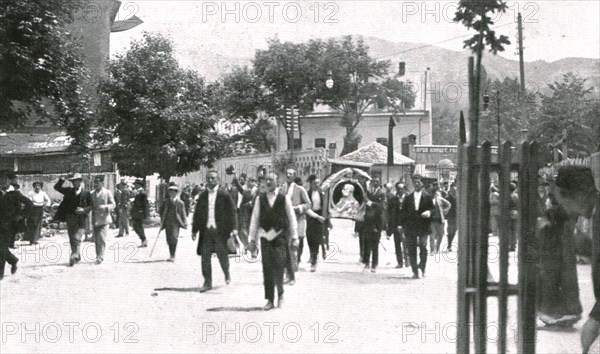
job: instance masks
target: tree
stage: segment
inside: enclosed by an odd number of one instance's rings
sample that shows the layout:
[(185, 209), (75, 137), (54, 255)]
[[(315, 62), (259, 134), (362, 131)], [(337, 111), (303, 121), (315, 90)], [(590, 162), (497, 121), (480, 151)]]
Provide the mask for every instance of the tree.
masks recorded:
[[(500, 140), (512, 140), (512, 144), (517, 144), (522, 129), (530, 129), (531, 123), (537, 115), (537, 105), (536, 94), (532, 92), (526, 92), (526, 97), (528, 113), (525, 117), (529, 117), (529, 121), (524, 120), (521, 110), (519, 94), (520, 87), (519, 80), (515, 78), (504, 78), (504, 81), (496, 80), (488, 80), (484, 93), (489, 96), (489, 105), (488, 110), (483, 112), (480, 124), (479, 141), (483, 141), (487, 140), (495, 144), (498, 142), (498, 112), (500, 117)], [(499, 98), (499, 106), (496, 99)]]
[(533, 122), (535, 135), (546, 153), (545, 157), (550, 161), (552, 149), (548, 146), (557, 142), (562, 137), (563, 129), (567, 132), (568, 155), (572, 157), (577, 156), (587, 156), (596, 151), (600, 140), (600, 122), (598, 118), (600, 106), (597, 96), (592, 95), (593, 88), (586, 86), (586, 80), (572, 73), (563, 74), (562, 81), (548, 85), (551, 91), (550, 95), (541, 94), (541, 105), (539, 118)]
[[(389, 76), (391, 63), (387, 61), (379, 61), (369, 57), (368, 48), (361, 39), (355, 40), (350, 36), (346, 36), (342, 40), (332, 39), (325, 41), (318, 39), (299, 44), (282, 43), (276, 38), (269, 41), (269, 46), (267, 50), (257, 52), (254, 62), (255, 72), (266, 90), (264, 106), (267, 112), (283, 116), (284, 107), (297, 106), (301, 115), (312, 110), (315, 103), (324, 103), (334, 110), (344, 113), (340, 123), (346, 130), (342, 155), (357, 149), (360, 138), (356, 130), (365, 112), (372, 107), (388, 108), (395, 112), (405, 108), (411, 108), (414, 104), (415, 95), (407, 84)], [(335, 85), (330, 90), (324, 86), (330, 72)]]
[[(501, 34), (498, 38), (495, 32), (491, 27), (494, 23), (488, 14), (501, 13), (505, 12), (507, 8), (506, 2), (499, 0), (460, 0), (458, 6), (454, 21), (461, 23), (469, 29), (472, 28), (478, 32), (474, 36), (464, 41), (464, 48), (469, 48), (472, 52), (476, 54), (476, 64), (474, 79), (474, 86), (469, 88), (473, 90), (473, 98), (474, 96), (477, 100), (480, 96), (482, 57), (486, 45), (490, 45), (490, 51), (494, 54), (504, 50), (504, 45), (510, 44), (509, 38)], [(478, 136), (479, 104), (474, 104), (470, 102), (471, 107), (469, 120), (471, 121), (471, 139), (477, 142)]]
[(74, 139), (72, 146), (84, 151), (89, 141), (89, 129), (92, 123), (88, 97), (84, 97), (81, 85), (85, 77), (79, 46), (67, 29), (67, 25), (72, 21), (72, 10), (77, 7), (79, 1), (47, 0), (4, 0), (0, 17), (0, 117), (0, 130), (12, 130), (24, 125), (31, 115), (37, 116), (39, 122), (50, 121), (66, 129), (67, 133)]
[(203, 80), (195, 71), (181, 69), (173, 55), (173, 47), (170, 40), (160, 35), (145, 33), (142, 40), (133, 42), (129, 51), (116, 57), (109, 65), (110, 78), (100, 85), (100, 112), (98, 140), (102, 142), (112, 141), (113, 158), (124, 174), (141, 177), (157, 173), (168, 182), (171, 176), (178, 176), (197, 170), (200, 165), (209, 166), (217, 160), (224, 149), (221, 136), (215, 130), (216, 117), (209, 104), (212, 92), (204, 86)]
[(234, 124), (240, 124), (247, 128), (243, 133), (233, 136), (230, 140), (231, 145), (238, 144), (250, 147), (259, 152), (270, 152), (275, 145), (275, 141), (274, 134), (275, 128), (265, 111), (265, 91), (259, 79), (254, 73), (252, 69), (245, 67), (235, 69), (230, 73), (224, 76), (221, 83), (216, 83), (212, 85), (215, 91), (213, 105), (225, 119)]

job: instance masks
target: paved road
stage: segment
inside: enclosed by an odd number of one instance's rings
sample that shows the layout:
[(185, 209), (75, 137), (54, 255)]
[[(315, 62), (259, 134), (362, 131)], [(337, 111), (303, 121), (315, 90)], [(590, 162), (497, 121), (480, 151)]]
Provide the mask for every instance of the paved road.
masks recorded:
[[(83, 263), (71, 268), (67, 267), (68, 251), (65, 235), (43, 240), (38, 247), (22, 246), (16, 252), (22, 260), (17, 275), (7, 274), (0, 286), (0, 353), (58, 352), (62, 353), (171, 352), (366, 352), (455, 353), (456, 279), (456, 252), (430, 258), (426, 279), (412, 280), (410, 269), (394, 269), (393, 243), (383, 238), (378, 273), (364, 273), (358, 262), (358, 241), (351, 236), (351, 222), (336, 220), (331, 238), (332, 252), (315, 273), (307, 272), (309, 266), (304, 262), (295, 286), (286, 286), (285, 308), (266, 312), (259, 310), (264, 303), (260, 262), (250, 262), (242, 258), (231, 259), (232, 284), (226, 286), (217, 261), (213, 259), (214, 290), (205, 294), (197, 291), (202, 284), (200, 261), (188, 232), (182, 232), (175, 264), (167, 263), (168, 252), (164, 236), (159, 240), (153, 258), (149, 258), (150, 248), (138, 249), (139, 240), (134, 236), (118, 239), (110, 237), (105, 263), (96, 267), (93, 243), (85, 243)], [(572, 333), (538, 331), (538, 352), (571, 353), (579, 351), (578, 332), (581, 322)], [(581, 297), (586, 313), (592, 306), (591, 282), (589, 266), (579, 266)], [(516, 302), (510, 301), (509, 350), (515, 354)], [(495, 349), (494, 332), (495, 301), (490, 300), (490, 348)], [(152, 246), (158, 230), (148, 229)], [(511, 267), (511, 278), (515, 278), (516, 268)]]

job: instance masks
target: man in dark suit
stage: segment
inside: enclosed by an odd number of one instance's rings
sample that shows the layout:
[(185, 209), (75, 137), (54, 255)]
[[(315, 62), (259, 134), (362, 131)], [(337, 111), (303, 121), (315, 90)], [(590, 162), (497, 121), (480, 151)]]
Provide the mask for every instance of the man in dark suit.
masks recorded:
[[(418, 270), (421, 269), (422, 275), (425, 276), (425, 270), (427, 259), (427, 238), (430, 233), (431, 216), (435, 211), (435, 207), (431, 196), (426, 193), (423, 189), (423, 184), (421, 180), (421, 176), (417, 174), (413, 176), (413, 182), (415, 191), (407, 196), (402, 211), (402, 224), (406, 239), (406, 247), (408, 248), (409, 258), (413, 274), (413, 278), (419, 278)], [(417, 266), (417, 253), (416, 255), (417, 245), (419, 248), (419, 255), (420, 261)]]
[(61, 221), (67, 223), (67, 228), (71, 250), (69, 265), (72, 266), (81, 260), (80, 249), (81, 241), (86, 229), (86, 221), (92, 208), (92, 201), (90, 193), (83, 190), (82, 183), (82, 175), (76, 172), (69, 180), (72, 186), (67, 188), (63, 186), (65, 179), (62, 178), (55, 184), (54, 189), (63, 195), (64, 197), (54, 217), (54, 221)]
[(174, 262), (180, 228), (187, 229), (187, 215), (184, 202), (177, 196), (179, 188), (174, 182), (171, 182), (168, 187), (168, 197), (162, 204), (160, 208), (161, 228), (165, 230), (166, 238), (169, 249), (170, 256), (167, 262)]
[(134, 182), (134, 186), (136, 189), (134, 193), (135, 195), (133, 203), (131, 208), (132, 226), (135, 232), (137, 233), (141, 240), (141, 244), (140, 247), (147, 247), (147, 239), (145, 235), (145, 231), (143, 225), (144, 220), (149, 216), (149, 204), (148, 200), (147, 195), (144, 188), (145, 184), (142, 179), (138, 179)]
[(364, 240), (364, 254), (362, 258), (365, 266), (365, 271), (369, 269), (369, 263), (371, 260), (371, 272), (375, 274), (378, 263), (378, 252), (383, 223), (382, 224), (383, 212), (382, 204), (373, 202), (367, 198), (366, 201), (366, 206), (364, 219), (360, 226), (358, 232), (361, 233)]
[(19, 259), (10, 252), (9, 248), (14, 242), (17, 231), (17, 226), (19, 222), (29, 216), (33, 208), (33, 204), (31, 200), (18, 191), (8, 186), (14, 176), (1, 176), (1, 180), (2, 187), (8, 191), (0, 198), (0, 281), (4, 275), (5, 263), (11, 264), (11, 274), (15, 274), (17, 270), (17, 264)]
[(396, 190), (396, 195), (389, 199), (387, 214), (388, 212), (388, 219), (387, 238), (389, 239), (392, 234), (394, 237), (394, 241), (397, 264), (396, 268), (401, 268), (409, 265), (408, 253), (405, 246), (404, 254), (402, 244), (404, 241), (404, 236), (402, 228), (401, 218), (402, 209), (406, 195), (405, 183), (397, 182), (395, 186)]
[(388, 196), (385, 187), (381, 185), (381, 179), (378, 177), (374, 177), (371, 181), (369, 188), (367, 191), (367, 198), (374, 203), (380, 204), (384, 215), (381, 219), (382, 224), (381, 225), (382, 230), (387, 230), (387, 206)]
[[(239, 234), (241, 241), (245, 248), (248, 244), (248, 233), (254, 197), (252, 189), (253, 186), (246, 182), (246, 174), (242, 173), (237, 179), (235, 175), (232, 183), (232, 187), (230, 193), (237, 212), (238, 218)], [(235, 171), (231, 172), (235, 174)]]
[(229, 263), (227, 243), (228, 237), (237, 237), (237, 215), (235, 207), (230, 195), (225, 191), (219, 188), (219, 183), (217, 171), (209, 171), (206, 176), (207, 181), (206, 186), (206, 190), (200, 194), (193, 217), (192, 238), (195, 242), (197, 233), (199, 233), (199, 240), (196, 253), (202, 257), (202, 272), (204, 279), (204, 284), (200, 290), (202, 292), (212, 289), (212, 269), (211, 262), (212, 254), (216, 253), (225, 276), (226, 285), (230, 283)]
[(325, 205), (325, 195), (320, 186), (320, 180), (316, 175), (312, 174), (308, 178), (309, 185), (308, 196), (311, 203), (310, 208), (306, 210), (307, 220), (307, 225), (306, 236), (310, 253), (311, 272), (315, 272), (318, 256), (319, 248), (323, 243), (324, 230), (328, 225), (324, 227), (324, 222), (326, 221), (323, 216)]

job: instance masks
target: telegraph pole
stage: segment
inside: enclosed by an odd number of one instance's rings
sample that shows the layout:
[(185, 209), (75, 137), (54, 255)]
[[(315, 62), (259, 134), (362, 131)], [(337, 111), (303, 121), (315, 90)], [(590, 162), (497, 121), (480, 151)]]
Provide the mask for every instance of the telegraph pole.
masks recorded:
[(525, 77), (523, 47), (522, 17), (520, 12), (518, 15), (518, 35), (519, 55), (520, 77), (520, 95), (521, 119), (525, 119), (528, 118), (528, 114), (527, 109), (525, 92)]

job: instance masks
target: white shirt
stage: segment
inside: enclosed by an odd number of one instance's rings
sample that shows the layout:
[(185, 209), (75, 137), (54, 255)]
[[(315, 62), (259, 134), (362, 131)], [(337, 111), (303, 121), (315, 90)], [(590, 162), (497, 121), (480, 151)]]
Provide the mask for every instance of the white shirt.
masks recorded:
[(293, 194), (293, 190), (295, 186), (295, 182), (291, 182), (288, 186), (286, 195), (291, 198), (291, 197)]
[(237, 206), (238, 209), (240, 209), (242, 203), (243, 195), (243, 194), (238, 191)]
[(37, 192), (34, 191), (30, 192), (28, 196), (30, 200), (32, 200), (34, 206), (49, 206), (51, 205), (51, 201), (48, 195), (43, 191)]
[(312, 193), (311, 197), (312, 201), (312, 210), (315, 211), (320, 211), (321, 209), (321, 199), (320, 194), (318, 190), (314, 190)]
[(419, 192), (415, 191), (413, 195), (414, 195), (415, 210), (419, 211), (420, 202), (422, 194), (422, 191)]
[(216, 185), (212, 190), (207, 188), (208, 192), (208, 211), (207, 228), (208, 228), (212, 227), (216, 229), (215, 209), (216, 199), (218, 188), (220, 186)]

